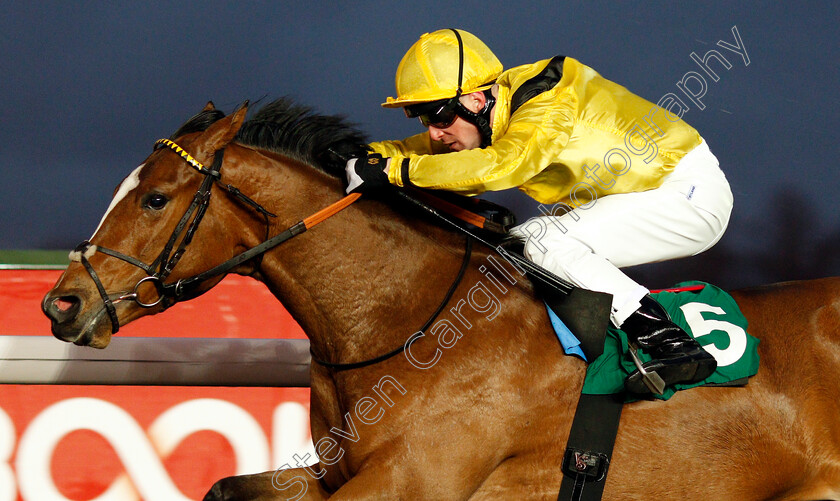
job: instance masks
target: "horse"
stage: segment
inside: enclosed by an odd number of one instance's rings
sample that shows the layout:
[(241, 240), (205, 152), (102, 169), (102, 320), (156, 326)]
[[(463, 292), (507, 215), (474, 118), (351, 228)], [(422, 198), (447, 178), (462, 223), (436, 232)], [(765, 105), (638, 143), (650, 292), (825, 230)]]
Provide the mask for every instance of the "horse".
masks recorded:
[[(364, 137), (341, 117), (331, 117), (283, 99), (268, 104), (246, 121), (247, 104), (227, 115), (209, 104), (123, 180), (93, 236), (76, 250), (73, 260), (41, 303), (57, 339), (103, 349), (120, 326), (206, 292), (230, 272), (261, 280), (303, 328), (311, 343), (311, 433), (320, 459), (316, 465), (288, 464), (275, 471), (221, 479), (208, 491), (205, 500), (305, 499), (309, 500), (426, 499), (442, 500), (557, 499), (565, 442), (586, 370), (585, 362), (563, 354), (534, 286), (511, 268), (493, 268), (493, 250), (479, 246), (467, 256), (467, 238), (387, 198), (363, 197), (303, 232), (299, 221), (344, 198), (343, 163), (333, 154), (348, 143), (364, 143)], [(666, 402), (645, 400), (625, 405), (605, 486), (604, 499), (761, 500), (840, 500), (840, 279), (826, 278), (764, 286), (732, 292), (760, 343), (761, 368), (744, 388), (706, 387), (679, 392)], [(246, 254), (271, 236), (293, 232), (297, 235), (260, 254)], [(421, 329), (438, 311), (434, 327)], [(374, 359), (377, 363), (335, 367)]]

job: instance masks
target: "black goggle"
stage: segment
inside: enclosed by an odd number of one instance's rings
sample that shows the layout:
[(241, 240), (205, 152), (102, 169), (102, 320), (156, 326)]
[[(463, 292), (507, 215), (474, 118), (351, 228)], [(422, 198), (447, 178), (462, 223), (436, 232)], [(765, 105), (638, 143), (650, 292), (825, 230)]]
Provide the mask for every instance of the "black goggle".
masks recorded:
[(404, 110), (407, 117), (412, 118), (418, 118), (424, 127), (433, 126), (440, 129), (446, 128), (452, 125), (458, 116), (456, 110), (459, 104), (458, 96), (452, 98), (436, 101), (429, 103), (423, 103), (405, 107)]

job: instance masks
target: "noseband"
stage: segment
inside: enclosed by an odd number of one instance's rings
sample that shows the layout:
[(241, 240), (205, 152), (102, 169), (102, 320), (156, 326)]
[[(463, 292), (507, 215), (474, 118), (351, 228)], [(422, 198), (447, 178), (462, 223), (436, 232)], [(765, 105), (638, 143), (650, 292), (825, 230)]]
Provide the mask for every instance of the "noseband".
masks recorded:
[[(189, 296), (197, 285), (210, 278), (221, 275), (250, 259), (257, 258), (272, 248), (301, 233), (348, 206), (358, 198), (359, 194), (352, 194), (306, 219), (300, 221), (281, 233), (269, 239), (269, 217), (277, 217), (232, 185), (220, 183), (220, 173), (224, 156), (224, 148), (215, 152), (213, 164), (209, 169), (174, 142), (168, 139), (161, 139), (155, 142), (155, 149), (167, 147), (179, 155), (192, 167), (205, 176), (192, 201), (173, 231), (163, 250), (151, 264), (146, 264), (138, 259), (114, 250), (84, 241), (70, 253), (70, 260), (81, 262), (95, 284), (111, 322), (113, 335), (120, 327), (115, 304), (125, 300), (131, 300), (145, 309), (161, 305), (165, 309)], [(176, 266), (192, 239), (209, 205), (212, 185), (216, 183), (236, 199), (260, 213), (264, 218), (266, 226), (266, 240), (261, 244), (246, 251), (211, 269), (188, 278), (180, 279), (173, 283), (165, 282)], [(147, 276), (139, 280), (130, 293), (122, 294), (109, 294), (88, 259), (97, 251), (131, 264), (146, 272)], [(140, 296), (140, 287), (148, 283), (155, 287), (158, 298), (145, 302)], [(182, 234), (182, 238), (176, 249), (176, 243)]]

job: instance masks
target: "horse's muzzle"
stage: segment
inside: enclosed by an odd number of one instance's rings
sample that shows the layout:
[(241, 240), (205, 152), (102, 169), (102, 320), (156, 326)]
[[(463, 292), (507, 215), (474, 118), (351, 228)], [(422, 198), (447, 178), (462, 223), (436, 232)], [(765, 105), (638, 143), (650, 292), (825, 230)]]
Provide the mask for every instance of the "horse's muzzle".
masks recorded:
[(62, 341), (78, 343), (82, 334), (79, 324), (79, 314), (82, 309), (83, 303), (82, 298), (74, 294), (67, 294), (58, 296), (48, 293), (44, 298), (41, 305), (43, 313), (51, 320), (51, 330), (54, 336)]

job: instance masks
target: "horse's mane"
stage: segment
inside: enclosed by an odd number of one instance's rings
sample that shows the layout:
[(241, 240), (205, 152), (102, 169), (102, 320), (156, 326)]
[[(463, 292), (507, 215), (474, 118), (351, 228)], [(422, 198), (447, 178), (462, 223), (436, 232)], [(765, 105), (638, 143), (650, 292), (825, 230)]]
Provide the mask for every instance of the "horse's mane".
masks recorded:
[[(346, 121), (345, 117), (317, 114), (311, 108), (297, 104), (286, 98), (280, 98), (264, 106), (243, 124), (234, 140), (241, 144), (269, 150), (319, 168), (332, 175), (338, 176), (344, 174), (344, 160), (335, 152), (342, 152), (363, 147), (368, 141), (364, 134)], [(185, 122), (171, 137), (173, 139), (189, 133), (204, 131), (212, 124), (225, 116), (223, 112), (214, 109), (202, 111)]]
[[(238, 143), (272, 151), (320, 169), (333, 176), (343, 176), (347, 154), (364, 148), (368, 141), (364, 134), (347, 122), (344, 116), (319, 115), (309, 107), (297, 104), (287, 98), (280, 98), (264, 106), (244, 123), (234, 139)], [(219, 109), (202, 110), (182, 125), (170, 138), (174, 140), (186, 134), (203, 131), (226, 115)], [(486, 233), (479, 229), (474, 229), (496, 245), (502, 245), (510, 250), (521, 253), (523, 242), (522, 238)], [(401, 212), (429, 219), (429, 215), (399, 198), (387, 197), (387, 201), (399, 207)]]

